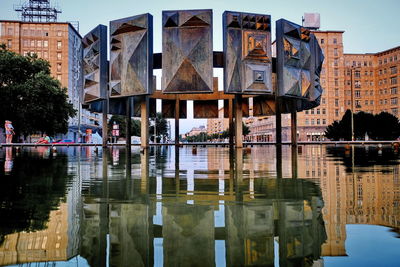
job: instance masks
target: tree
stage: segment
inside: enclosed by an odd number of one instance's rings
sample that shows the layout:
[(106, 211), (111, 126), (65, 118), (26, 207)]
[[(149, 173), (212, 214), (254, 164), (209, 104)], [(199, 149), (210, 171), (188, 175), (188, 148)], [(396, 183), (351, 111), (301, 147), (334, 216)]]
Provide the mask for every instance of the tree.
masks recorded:
[[(354, 135), (355, 139), (362, 140), (365, 138), (366, 134), (371, 138), (375, 140), (394, 140), (400, 136), (400, 124), (397, 118), (393, 115), (386, 112), (382, 112), (379, 114), (375, 115), (368, 113), (363, 112), (359, 112), (354, 115)], [(327, 128), (325, 132), (326, 137), (332, 140), (351, 140), (351, 111), (347, 110), (340, 122), (336, 121), (331, 124)]]
[(246, 136), (250, 133), (250, 128), (244, 123), (242, 123), (242, 133), (245, 137)]
[(154, 117), (149, 120), (153, 123), (152, 124), (149, 128), (150, 135), (152, 140), (154, 141), (154, 123), (156, 126), (156, 136), (159, 141), (161, 138), (162, 137), (168, 137), (168, 124), (166, 119), (162, 117), (162, 113), (158, 112), (157, 112), (155, 120), (154, 121)]
[[(126, 117), (121, 115), (113, 115), (110, 119), (108, 123), (108, 136), (112, 136), (112, 132), (114, 123), (119, 125), (119, 136), (125, 138), (126, 136)], [(141, 127), (140, 120), (133, 120), (131, 118), (131, 127), (130, 132), (131, 130), (131, 136), (140, 136), (141, 134)]]
[(67, 88), (62, 88), (59, 81), (51, 77), (49, 62), (38, 58), (36, 55), (26, 57), (7, 50), (3, 44), (0, 48), (0, 121), (11, 120), (15, 129), (16, 135), (28, 135), (40, 132), (52, 135), (59, 133), (66, 133), (68, 129), (68, 119), (76, 114), (72, 104), (68, 102)]

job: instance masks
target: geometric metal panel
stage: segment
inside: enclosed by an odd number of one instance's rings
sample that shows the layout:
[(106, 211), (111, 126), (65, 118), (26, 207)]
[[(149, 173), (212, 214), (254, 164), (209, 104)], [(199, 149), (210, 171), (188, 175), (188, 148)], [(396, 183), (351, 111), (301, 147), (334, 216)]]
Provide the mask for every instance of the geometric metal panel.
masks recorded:
[(208, 118), (218, 118), (218, 100), (196, 100), (194, 101), (193, 102), (193, 118), (197, 119)]
[(162, 51), (162, 89), (164, 93), (211, 93), (213, 90), (213, 60), (212, 37), (212, 10), (184, 10), (180, 11), (162, 11)]
[(107, 55), (107, 27), (103, 25), (99, 25), (83, 37), (82, 41), (84, 50), (83, 51), (83, 68), (84, 82), (82, 96), (83, 94), (83, 103), (87, 103), (98, 100), (106, 99), (107, 95), (107, 89), (108, 81), (107, 72), (108, 68)]
[[(249, 117), (249, 112), (250, 108), (249, 101), (250, 98), (243, 98), (242, 101), (242, 117)], [(225, 99), (223, 103), (224, 107), (224, 118), (229, 118), (229, 100)]]
[(272, 81), (272, 64), (271, 41), (271, 20), (270, 15), (266, 15), (236, 12), (225, 11), (223, 15), (223, 24), (224, 58), (225, 62), (224, 73), (224, 89), (225, 93), (250, 94), (273, 94)]
[(153, 91), (153, 19), (149, 13), (135, 16), (112, 21), (110, 23), (110, 97), (124, 97), (151, 94)]
[[(175, 118), (175, 108), (176, 100), (167, 100), (163, 99), (162, 102), (162, 117), (165, 118), (171, 119)], [(185, 100), (180, 100), (179, 103), (179, 118), (182, 119), (186, 119), (187, 117), (187, 101)]]
[(275, 100), (268, 99), (262, 96), (258, 96), (253, 98), (253, 116), (266, 116), (275, 115), (276, 113), (276, 105)]
[(294, 97), (299, 99), (297, 102), (297, 111), (308, 109), (318, 106), (323, 90), (320, 84), (320, 76), (322, 65), (324, 58), (322, 51), (315, 36), (308, 29), (294, 23), (281, 19), (276, 22), (276, 28), (277, 66), (278, 88), (278, 96)]

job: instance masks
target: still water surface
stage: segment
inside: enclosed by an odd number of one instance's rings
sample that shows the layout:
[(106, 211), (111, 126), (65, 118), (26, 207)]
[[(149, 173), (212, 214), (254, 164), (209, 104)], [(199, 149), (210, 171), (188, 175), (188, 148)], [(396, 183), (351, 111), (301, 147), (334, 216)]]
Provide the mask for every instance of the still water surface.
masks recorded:
[(0, 265), (69, 266), (399, 266), (400, 240), (400, 157), (398, 152), (390, 147), (381, 148), (363, 146), (351, 148), (329, 146), (303, 146), (293, 150), (288, 145), (278, 149), (274, 146), (263, 146), (231, 151), (227, 148), (190, 148), (158, 147), (141, 154), (135, 147), (129, 155), (124, 148), (112, 148), (105, 150), (90, 148), (57, 148), (57, 153), (47, 148), (25, 148), (21, 151), (3, 147), (0, 151)]

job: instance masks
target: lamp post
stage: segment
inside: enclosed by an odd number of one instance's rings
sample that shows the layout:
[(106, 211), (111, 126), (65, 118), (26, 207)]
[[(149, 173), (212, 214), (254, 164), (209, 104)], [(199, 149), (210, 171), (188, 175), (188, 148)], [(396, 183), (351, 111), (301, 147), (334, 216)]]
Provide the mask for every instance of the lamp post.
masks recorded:
[(351, 67), (350, 71), (351, 87), (351, 141), (354, 141), (354, 101), (353, 78), (353, 73), (354, 67)]

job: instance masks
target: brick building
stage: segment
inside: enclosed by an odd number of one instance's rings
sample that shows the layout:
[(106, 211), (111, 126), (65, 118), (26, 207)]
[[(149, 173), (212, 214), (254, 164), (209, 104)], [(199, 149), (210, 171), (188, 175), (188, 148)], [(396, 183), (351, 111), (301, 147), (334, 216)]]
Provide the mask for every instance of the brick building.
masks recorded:
[[(96, 114), (92, 114), (82, 109), (80, 105), (80, 94), (82, 86), (82, 49), (81, 37), (77, 30), (69, 23), (59, 22), (29, 22), (9, 20), (0, 20), (0, 43), (6, 44), (7, 48), (22, 55), (35, 54), (39, 57), (49, 61), (51, 66), (51, 75), (60, 81), (62, 86), (68, 88), (68, 97), (76, 110), (78, 115), (69, 121), (70, 130), (68, 138), (73, 139), (77, 141), (77, 128), (79, 124), (93, 127), (100, 124), (100, 116)], [(79, 121), (79, 114), (81, 117)]]

